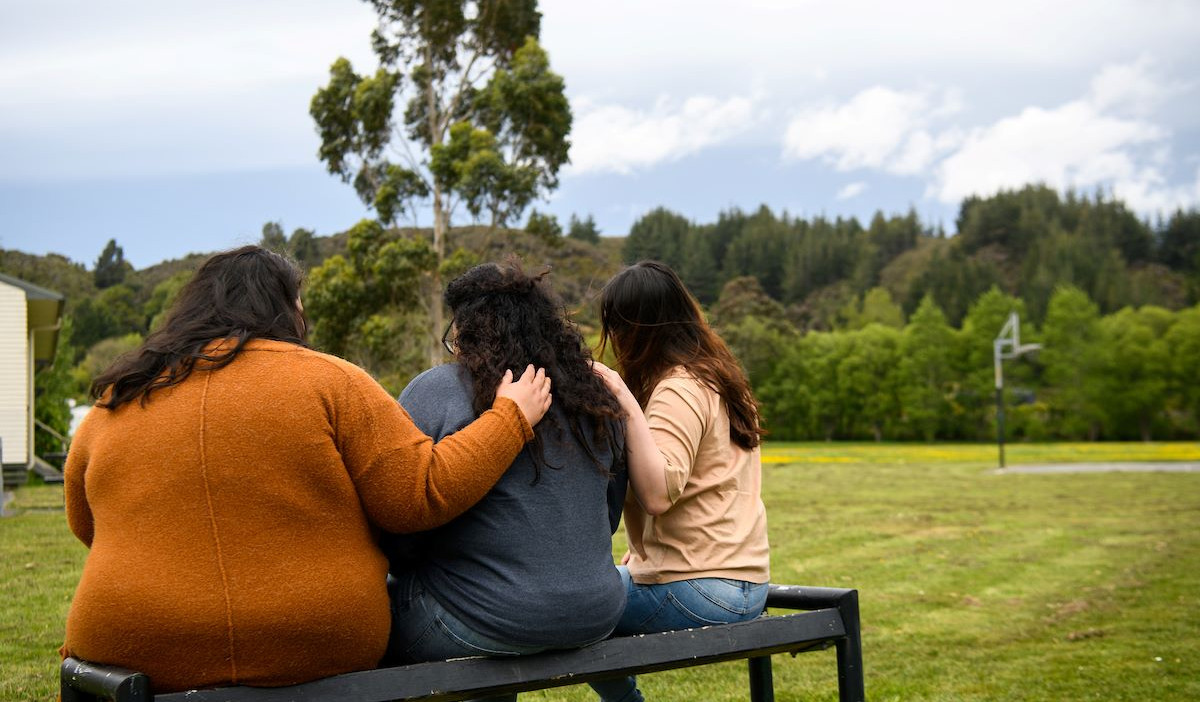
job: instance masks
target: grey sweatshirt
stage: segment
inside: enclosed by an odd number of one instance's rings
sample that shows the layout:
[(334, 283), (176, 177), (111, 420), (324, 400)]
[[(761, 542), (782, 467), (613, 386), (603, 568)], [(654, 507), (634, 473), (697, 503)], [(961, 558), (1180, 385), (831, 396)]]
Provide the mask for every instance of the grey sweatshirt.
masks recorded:
[[(628, 480), (624, 464), (606, 442), (592, 442), (592, 451), (613, 476), (602, 474), (570, 433), (565, 417), (557, 402), (535, 430), (542, 439), (544, 459), (537, 484), (530, 445), (525, 448), (493, 489), (475, 506), (445, 526), (416, 536), (386, 536), (383, 543), (393, 569), (413, 570), (437, 600), (474, 630), (497, 640), (525, 645), (574, 646), (597, 640), (612, 630), (624, 609), (625, 591), (613, 563), (611, 537), (618, 525)], [(399, 399), (420, 429), (438, 441), (476, 419), (472, 406), (473, 386), (467, 370), (454, 363), (429, 369), (410, 382)], [(624, 452), (623, 426), (614, 424), (619, 454)], [(562, 430), (557, 432), (549, 422), (552, 414)]]

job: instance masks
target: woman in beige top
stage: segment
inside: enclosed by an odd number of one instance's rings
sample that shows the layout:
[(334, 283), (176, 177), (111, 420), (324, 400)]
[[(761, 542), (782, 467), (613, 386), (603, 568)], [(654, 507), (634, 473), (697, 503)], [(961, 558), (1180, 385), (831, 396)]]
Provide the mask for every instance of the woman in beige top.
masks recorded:
[[(760, 417), (745, 374), (731, 352), (704, 320), (698, 304), (673, 270), (661, 263), (643, 261), (620, 272), (601, 292), (602, 347), (611, 343), (622, 375), (596, 363), (596, 372), (603, 376), (627, 413), (627, 456), (632, 490), (624, 511), (629, 548), (620, 570), (627, 587), (628, 603), (614, 633), (620, 635), (657, 632), (753, 619), (763, 612), (770, 573), (765, 510), (761, 500)], [(629, 702), (643, 699), (633, 678), (592, 684), (605, 702)]]

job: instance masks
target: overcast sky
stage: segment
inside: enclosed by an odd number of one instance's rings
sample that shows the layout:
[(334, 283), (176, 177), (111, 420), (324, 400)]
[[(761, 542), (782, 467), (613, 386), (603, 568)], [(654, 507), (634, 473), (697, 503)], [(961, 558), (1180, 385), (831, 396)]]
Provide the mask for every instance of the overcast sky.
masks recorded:
[[(961, 198), (1031, 182), (1115, 193), (1146, 218), (1200, 202), (1200, 1), (1182, 0), (972, 2), (967, 0), (805, 1), (544, 0), (542, 40), (554, 70), (564, 77), (574, 113), (571, 160), (551, 201), (538, 206), (560, 217), (592, 214), (605, 234), (623, 235), (639, 216), (661, 204), (699, 222), (712, 222), (722, 209), (763, 205), (795, 215), (859, 216), (909, 209), (951, 231)], [(0, 247), (37, 253), (58, 252), (91, 266), (109, 238), (115, 238), (137, 268), (194, 251), (212, 251), (258, 240), (264, 221), (335, 234), (367, 214), (348, 187), (326, 173), (315, 155), (318, 143), (307, 107), (334, 59), (345, 55), (360, 72), (373, 65), (368, 38), (375, 20), (368, 4), (354, 0), (38, 0), (0, 0)]]

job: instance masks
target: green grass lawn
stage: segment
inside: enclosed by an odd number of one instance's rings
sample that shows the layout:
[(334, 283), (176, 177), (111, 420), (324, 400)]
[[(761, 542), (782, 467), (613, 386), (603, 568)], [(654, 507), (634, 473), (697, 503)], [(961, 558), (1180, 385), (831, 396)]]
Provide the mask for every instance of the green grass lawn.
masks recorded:
[[(867, 692), (871, 700), (1200, 700), (1200, 473), (1122, 473), (1046, 475), (992, 475), (996, 447), (984, 445), (775, 444), (765, 452), (764, 492), (769, 514), (773, 582), (856, 588), (860, 590)], [(0, 700), (53, 699), (62, 622), (85, 553), (68, 532), (60, 511), (61, 490), (43, 486), (18, 490), (15, 516), (0, 520), (0, 569), (5, 597), (0, 607)], [(1009, 446), (1008, 463), (1155, 460), (1200, 460), (1200, 443), (1173, 444), (1061, 444)], [(649, 700), (745, 700), (744, 662), (643, 676), (640, 682)], [(776, 699), (780, 700), (836, 700), (834, 651), (775, 657)], [(574, 687), (522, 695), (525, 700), (592, 700), (586, 688)]]

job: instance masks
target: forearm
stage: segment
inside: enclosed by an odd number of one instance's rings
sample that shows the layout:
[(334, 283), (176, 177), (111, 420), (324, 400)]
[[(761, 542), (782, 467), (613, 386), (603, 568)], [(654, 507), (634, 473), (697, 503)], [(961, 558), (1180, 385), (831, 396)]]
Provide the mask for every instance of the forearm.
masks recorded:
[(532, 429), (515, 402), (507, 398), (496, 397), (492, 407), (469, 425), (437, 442), (433, 447), (433, 459), (425, 486), (425, 495), (434, 513), (429, 516), (435, 523), (419, 526), (417, 531), (437, 526), (456, 517), (481, 499), (508, 469), (528, 440), (534, 438)]
[(666, 478), (667, 460), (657, 446), (642, 410), (632, 395), (627, 391), (618, 397), (626, 414), (625, 424), (626, 432), (626, 455), (631, 486), (636, 498), (646, 512), (652, 515), (661, 514), (671, 507), (672, 503), (669, 497)]
[(533, 433), (515, 402), (499, 397), (491, 409), (466, 427), (435, 444), (406, 419), (408, 439), (386, 456), (379, 457), (374, 466), (357, 480), (359, 491), (374, 522), (389, 532), (404, 533), (425, 530), (441, 525), (457, 516), (480, 500), (503, 474)]

